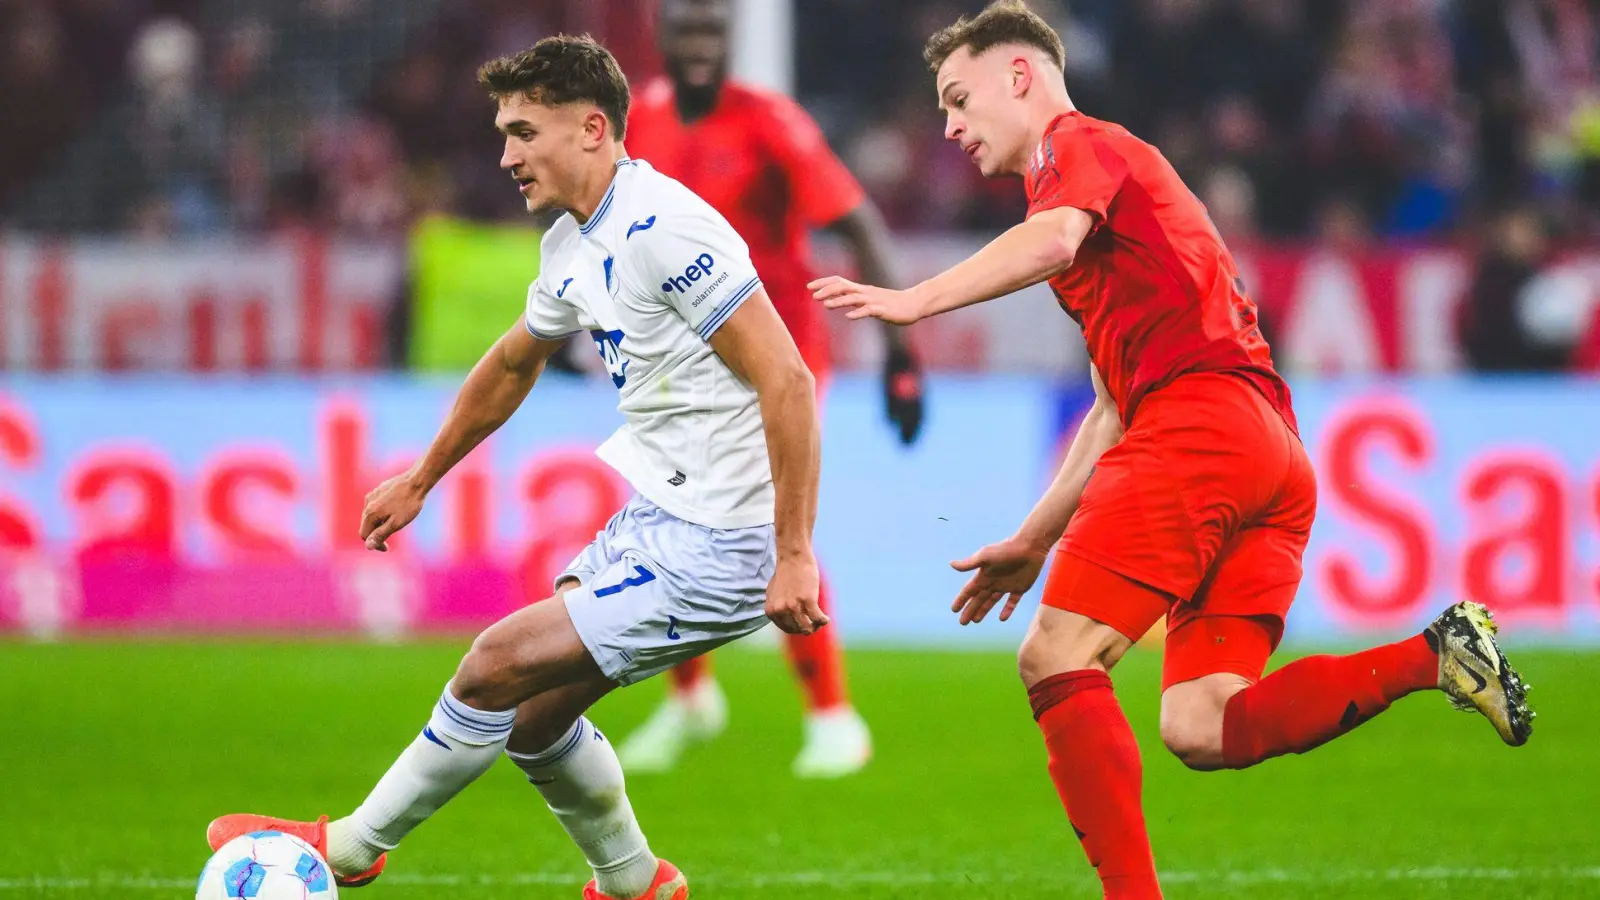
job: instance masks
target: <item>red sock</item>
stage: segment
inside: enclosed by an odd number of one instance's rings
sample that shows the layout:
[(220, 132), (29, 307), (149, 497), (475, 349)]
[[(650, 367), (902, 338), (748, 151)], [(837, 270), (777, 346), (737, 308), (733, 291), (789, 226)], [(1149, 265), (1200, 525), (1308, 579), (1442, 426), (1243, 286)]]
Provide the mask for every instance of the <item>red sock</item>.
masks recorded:
[(1388, 708), (1392, 702), (1410, 693), (1438, 686), (1438, 656), (1426, 633), (1400, 642), (1341, 657), (1321, 655), (1295, 661), (1234, 695), (1225, 706), (1223, 725), (1223, 756), (1228, 768), (1243, 768), (1286, 753), (1303, 753), (1349, 731)]
[[(787, 653), (804, 693), (807, 712), (816, 712), (834, 709), (848, 704), (843, 657), (837, 637), (837, 625), (831, 624), (809, 635), (785, 635)], [(825, 614), (831, 615), (831, 600), (825, 579), (819, 597), (819, 604)]]
[(1073, 828), (1101, 880), (1107, 900), (1159, 900), (1161, 894), (1141, 806), (1142, 764), (1133, 732), (1112, 691), (1109, 675), (1102, 670), (1079, 670), (1049, 677), (1029, 688), (1029, 700), (1049, 752), (1049, 770)]
[(669, 671), (669, 687), (672, 693), (683, 693), (693, 690), (704, 678), (709, 677), (711, 667), (709, 654), (703, 654), (680, 663)]

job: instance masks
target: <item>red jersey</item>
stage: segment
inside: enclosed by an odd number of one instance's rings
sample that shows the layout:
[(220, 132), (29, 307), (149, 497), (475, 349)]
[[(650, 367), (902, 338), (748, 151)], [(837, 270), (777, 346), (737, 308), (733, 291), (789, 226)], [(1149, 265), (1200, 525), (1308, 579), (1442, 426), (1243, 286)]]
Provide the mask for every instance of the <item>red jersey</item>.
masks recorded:
[(828, 225), (855, 209), (865, 198), (861, 187), (829, 148), (818, 126), (798, 104), (783, 96), (731, 82), (725, 83), (711, 112), (690, 124), (680, 120), (671, 81), (658, 77), (634, 97), (625, 138), (630, 153), (651, 163), (657, 170), (683, 183), (723, 215), (749, 246), (753, 262), (775, 307), (813, 370), (827, 368), (828, 342), (823, 311), (804, 286), (812, 279), (808, 229)]
[(1293, 429), (1297, 429), (1287, 385), (1273, 367), (1269, 349), (1258, 328), (1255, 305), (1244, 292), (1236, 265), (1204, 208), (1157, 149), (1114, 124), (1071, 112), (1052, 120), (1025, 176), (1030, 216), (1051, 208), (1074, 207), (1088, 212), (1095, 220), (1072, 265), (1049, 282), (1061, 306), (1083, 328), (1089, 352), (1126, 424), (1131, 426), (1138, 404), (1150, 392), (1189, 372), (1235, 373), (1254, 385)]

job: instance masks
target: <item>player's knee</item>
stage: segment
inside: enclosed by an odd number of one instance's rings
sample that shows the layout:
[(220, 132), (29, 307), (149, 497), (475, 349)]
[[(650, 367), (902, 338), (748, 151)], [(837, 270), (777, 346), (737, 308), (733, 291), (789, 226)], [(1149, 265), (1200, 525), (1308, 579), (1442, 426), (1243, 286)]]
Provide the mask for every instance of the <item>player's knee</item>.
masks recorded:
[(1025, 686), (1031, 686), (1048, 677), (1065, 672), (1092, 669), (1110, 671), (1126, 648), (1127, 639), (1107, 626), (1084, 619), (1085, 627), (1063, 631), (1031, 628), (1018, 652), (1018, 673)]
[(1190, 769), (1211, 770), (1224, 768), (1223, 739), (1223, 718), (1226, 701), (1225, 685), (1190, 682), (1170, 687), (1163, 695), (1160, 716), (1160, 734), (1166, 748)]
[(510, 708), (526, 698), (519, 696), (518, 686), (513, 676), (514, 664), (508, 649), (500, 645), (490, 631), (480, 634), (460, 663), (452, 684), (455, 695), (466, 704), (481, 709), (497, 710)]
[(1164, 712), (1161, 722), (1161, 737), (1166, 748), (1185, 765), (1192, 769), (1206, 771), (1222, 767), (1221, 730), (1219, 721), (1214, 729), (1202, 722), (1184, 719), (1170, 720)]

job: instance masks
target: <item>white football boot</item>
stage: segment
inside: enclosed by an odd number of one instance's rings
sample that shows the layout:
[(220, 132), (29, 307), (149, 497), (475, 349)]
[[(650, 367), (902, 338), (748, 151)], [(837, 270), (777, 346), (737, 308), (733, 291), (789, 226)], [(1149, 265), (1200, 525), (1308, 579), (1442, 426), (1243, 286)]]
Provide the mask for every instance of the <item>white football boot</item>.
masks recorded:
[(805, 741), (801, 751), (792, 764), (795, 777), (805, 779), (828, 779), (844, 777), (858, 772), (867, 765), (872, 755), (871, 735), (867, 724), (851, 706), (807, 714), (804, 723)]
[(692, 744), (709, 742), (721, 734), (727, 726), (728, 710), (726, 697), (715, 678), (707, 676), (686, 692), (671, 691), (653, 714), (618, 746), (617, 754), (625, 772), (645, 774), (666, 772), (675, 767), (685, 750)]

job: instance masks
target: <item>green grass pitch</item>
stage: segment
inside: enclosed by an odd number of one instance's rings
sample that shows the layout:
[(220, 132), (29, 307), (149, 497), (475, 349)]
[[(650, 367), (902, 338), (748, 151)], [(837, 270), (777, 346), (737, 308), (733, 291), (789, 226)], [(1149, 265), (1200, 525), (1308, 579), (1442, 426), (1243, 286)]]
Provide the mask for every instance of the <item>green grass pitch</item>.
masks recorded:
[[(394, 646), (330, 643), (0, 643), (0, 898), (188, 897), (206, 855), (202, 829), (214, 814), (248, 810), (306, 817), (349, 810), (420, 727), (466, 643), (453, 641)], [(834, 783), (797, 783), (787, 770), (799, 741), (798, 700), (780, 657), (769, 651), (729, 649), (717, 661), (734, 712), (729, 732), (669, 776), (632, 778), (629, 791), (655, 850), (687, 871), (695, 898), (1091, 898), (1100, 896), (1044, 772), (1043, 753), (1009, 654), (855, 650), (849, 657), (856, 699), (877, 732), (877, 757), (865, 775)], [(1600, 898), (1599, 704), (1596, 655), (1545, 650), (1512, 653), (1537, 691), (1538, 731), (1525, 749), (1506, 749), (1483, 720), (1454, 712), (1439, 695), (1414, 696), (1334, 745), (1238, 773), (1190, 773), (1163, 751), (1156, 738), (1158, 665), (1154, 655), (1137, 651), (1118, 669), (1118, 691), (1145, 746), (1146, 810), (1169, 898)], [(504, 762), (411, 836), (363, 900), (577, 898), (587, 871), (532, 789)], [(612, 737), (624, 734), (661, 694), (649, 683), (608, 698), (592, 716)]]

